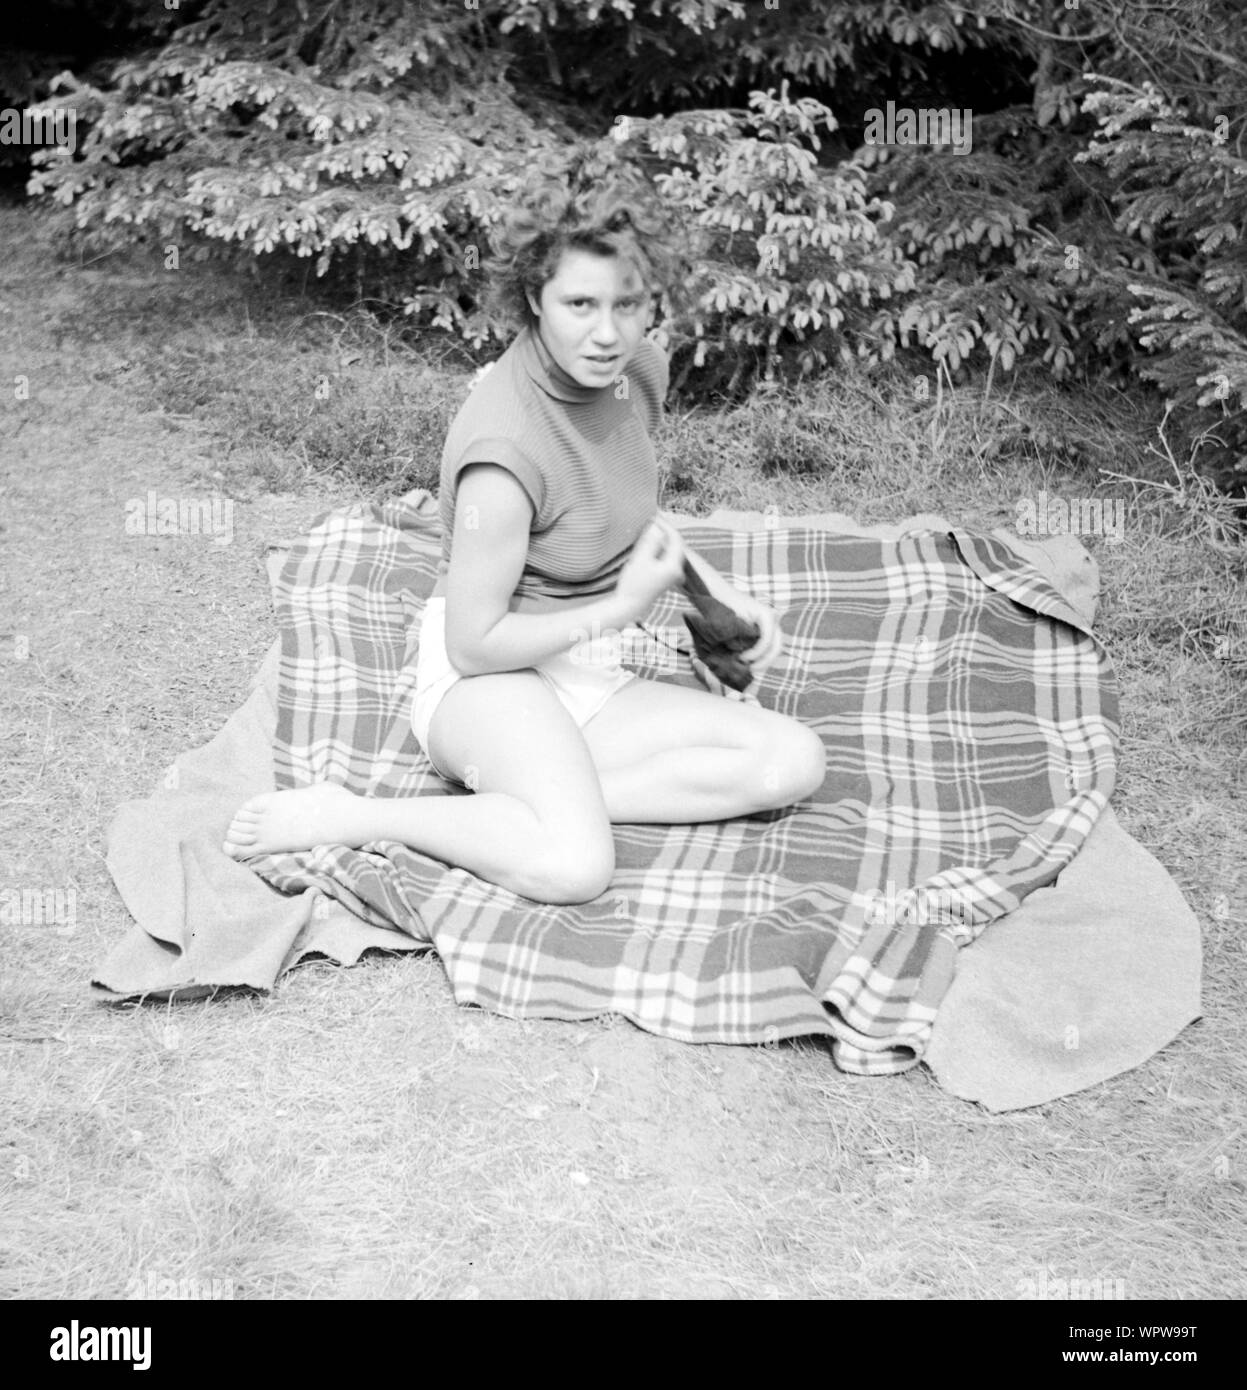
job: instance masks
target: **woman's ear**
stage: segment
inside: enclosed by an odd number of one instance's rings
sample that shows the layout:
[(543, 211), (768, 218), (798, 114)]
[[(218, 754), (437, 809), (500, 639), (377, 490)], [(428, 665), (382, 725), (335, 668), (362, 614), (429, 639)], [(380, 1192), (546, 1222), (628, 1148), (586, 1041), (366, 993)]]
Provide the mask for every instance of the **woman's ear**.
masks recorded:
[(540, 318), (540, 306), (538, 301), (529, 289), (526, 293), (527, 300), (534, 319), (537, 320)]

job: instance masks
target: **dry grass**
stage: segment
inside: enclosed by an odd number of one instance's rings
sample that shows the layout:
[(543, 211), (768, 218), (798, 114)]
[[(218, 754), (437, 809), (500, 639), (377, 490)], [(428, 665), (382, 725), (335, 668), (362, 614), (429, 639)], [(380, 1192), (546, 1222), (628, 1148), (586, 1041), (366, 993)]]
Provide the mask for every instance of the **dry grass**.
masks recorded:
[[(663, 440), (670, 505), (704, 513), (716, 505), (849, 512), (868, 522), (939, 510), (975, 525), (1009, 522), (1017, 499), (1039, 490), (1129, 498), (1125, 543), (1089, 542), (1103, 570), (1102, 630), (1119, 664), (1127, 726), (1118, 807), (1124, 823), (1176, 876), (1206, 931), (1207, 1016), (1143, 1066), (1093, 1090), (1029, 1111), (994, 1117), (943, 1092), (923, 1068), (892, 1080), (844, 1077), (812, 1040), (767, 1048), (689, 1047), (649, 1036), (616, 1019), (581, 1025), (511, 1021), (456, 1007), (435, 957), (373, 957), (353, 970), (308, 965), (266, 999), (240, 993), (205, 1004), (111, 1010), (86, 998), (89, 971), (128, 925), (103, 863), (105, 827), (119, 802), (147, 794), (178, 751), (207, 740), (239, 703), (275, 631), (261, 564), (263, 546), (345, 499), (426, 480), (440, 446), (434, 424), (463, 387), (451, 374), (347, 323), (291, 320), (205, 272), (60, 264), (20, 211), (2, 214), (11, 249), (0, 286), (8, 326), (1, 377), (30, 376), (33, 399), (3, 417), (11, 628), (31, 641), (25, 662), (3, 636), (5, 883), (76, 890), (78, 919), (72, 932), (0, 927), (0, 1297), (117, 1297), (149, 1278), (197, 1281), (246, 1297), (1016, 1297), (1025, 1279), (1124, 1280), (1128, 1297), (1240, 1297), (1247, 1291), (1244, 1210), (1243, 916), (1243, 548), (1215, 549), (1197, 511), (1176, 507), (1162, 488), (1104, 480), (1100, 467), (1163, 483), (1173, 473), (1136, 401), (1026, 387), (917, 402), (907, 382), (833, 381), (798, 403), (765, 396), (746, 412), (671, 418)], [(220, 487), (237, 499), (234, 542), (123, 535), (123, 502), (134, 495), (197, 496)], [(352, 388), (312, 408), (318, 375), (357, 351)], [(358, 445), (369, 465), (362, 479), (346, 470)]]

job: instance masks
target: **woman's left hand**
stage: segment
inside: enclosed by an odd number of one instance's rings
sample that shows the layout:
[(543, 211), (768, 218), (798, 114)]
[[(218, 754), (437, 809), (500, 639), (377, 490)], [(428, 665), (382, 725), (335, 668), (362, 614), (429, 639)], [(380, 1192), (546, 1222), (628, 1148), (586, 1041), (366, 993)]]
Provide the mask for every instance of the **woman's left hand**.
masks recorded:
[(729, 586), (726, 591), (715, 595), (745, 621), (755, 624), (759, 630), (759, 639), (754, 645), (741, 653), (741, 658), (750, 664), (756, 674), (773, 663), (781, 654), (784, 648), (784, 639), (778, 615), (774, 609), (754, 597)]

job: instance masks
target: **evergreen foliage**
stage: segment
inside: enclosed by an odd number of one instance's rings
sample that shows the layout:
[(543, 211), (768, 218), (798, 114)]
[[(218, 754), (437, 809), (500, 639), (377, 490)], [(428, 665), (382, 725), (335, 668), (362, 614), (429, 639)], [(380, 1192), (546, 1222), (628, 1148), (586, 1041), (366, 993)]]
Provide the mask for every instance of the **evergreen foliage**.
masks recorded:
[[(663, 320), (680, 388), (694, 397), (742, 392), (757, 378), (825, 372), (848, 354), (960, 378), (987, 368), (996, 380), (1033, 360), (1058, 379), (1116, 373), (1153, 383), (1173, 406), (1210, 473), (1225, 483), (1247, 481), (1247, 34), (1237, 0), (1110, 0), (1068, 5), (1055, 0), (761, 0), (335, 0), (206, 0), (171, 14), (113, 0), (133, 41), (124, 59), (46, 79), (46, 101), (78, 112), (79, 148), (38, 150), (29, 189), (67, 210), (77, 228), (119, 245), (138, 239), (314, 267), (317, 278), (403, 310), (419, 328), (443, 330), (475, 352), (496, 351), (498, 331), (481, 309), (490, 231), (534, 167), (575, 146), (642, 169), (686, 223), (701, 265), (686, 310)], [(871, 141), (871, 121), (885, 106), (972, 111), (969, 148)], [(39, 64), (19, 55), (0, 76), (14, 100), (27, 102)]]

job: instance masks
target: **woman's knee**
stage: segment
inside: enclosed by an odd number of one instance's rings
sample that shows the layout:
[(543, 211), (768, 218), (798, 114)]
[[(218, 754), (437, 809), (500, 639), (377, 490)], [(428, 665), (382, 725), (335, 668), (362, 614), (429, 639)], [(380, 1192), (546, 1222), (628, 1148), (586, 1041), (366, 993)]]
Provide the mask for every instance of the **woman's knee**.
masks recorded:
[(615, 872), (615, 847), (608, 828), (606, 835), (562, 834), (552, 832), (543, 836), (540, 848), (526, 859), (521, 871), (524, 895), (551, 904), (572, 904), (588, 902), (601, 896), (608, 888)]
[(822, 739), (809, 727), (793, 719), (784, 717), (781, 723), (772, 726), (763, 737), (759, 750), (760, 770), (763, 788), (773, 799), (772, 804), (776, 807), (786, 806), (811, 797), (821, 786), (826, 776), (826, 751)]

